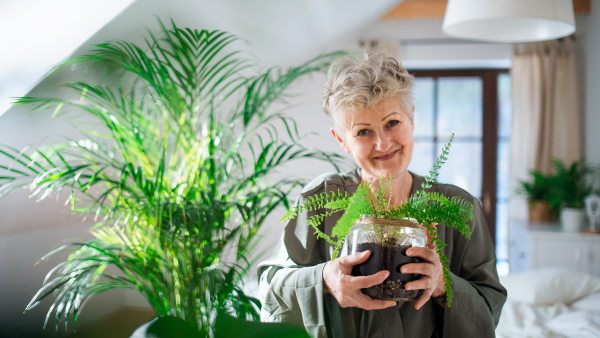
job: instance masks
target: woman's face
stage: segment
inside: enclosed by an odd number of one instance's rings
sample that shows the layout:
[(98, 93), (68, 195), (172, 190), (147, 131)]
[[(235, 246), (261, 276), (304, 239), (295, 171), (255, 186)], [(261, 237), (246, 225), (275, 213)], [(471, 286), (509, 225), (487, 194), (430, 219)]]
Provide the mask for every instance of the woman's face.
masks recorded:
[(338, 114), (342, 115), (338, 119), (340, 135), (332, 128), (331, 132), (346, 152), (352, 154), (358, 165), (363, 169), (362, 178), (372, 182), (378, 180), (383, 176), (387, 177), (391, 174), (393, 178), (397, 178), (406, 172), (412, 156), (414, 141), (413, 137), (414, 125), (406, 113), (401, 107), (399, 100), (394, 97), (383, 100), (373, 108), (344, 109)]

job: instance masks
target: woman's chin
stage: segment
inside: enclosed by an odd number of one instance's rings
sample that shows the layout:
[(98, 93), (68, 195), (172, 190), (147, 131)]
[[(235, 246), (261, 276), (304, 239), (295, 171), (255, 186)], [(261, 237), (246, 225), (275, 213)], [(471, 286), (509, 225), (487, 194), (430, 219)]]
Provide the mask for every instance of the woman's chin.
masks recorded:
[(390, 165), (382, 165), (378, 168), (377, 172), (377, 176), (389, 178), (390, 176), (395, 177), (401, 176), (403, 174), (407, 171), (406, 167), (399, 163), (393, 164), (390, 163)]
[(363, 171), (363, 178), (370, 180), (378, 180), (383, 177), (389, 179), (390, 175), (394, 178), (398, 178), (403, 176), (407, 171), (408, 162), (406, 163), (399, 158), (397, 159), (394, 158), (389, 160), (377, 162), (357, 161), (361, 167)]

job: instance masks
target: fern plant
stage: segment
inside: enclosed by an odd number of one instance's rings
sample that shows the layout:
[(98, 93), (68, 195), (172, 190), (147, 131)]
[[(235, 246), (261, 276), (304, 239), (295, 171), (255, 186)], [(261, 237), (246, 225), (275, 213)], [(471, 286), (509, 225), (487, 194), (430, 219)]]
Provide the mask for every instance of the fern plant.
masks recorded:
[[(425, 179), (421, 189), (411, 196), (406, 202), (396, 206), (391, 206), (391, 193), (392, 179), (386, 180), (382, 177), (380, 181), (379, 188), (375, 189), (369, 182), (362, 182), (355, 193), (351, 197), (347, 192), (343, 194), (339, 192), (325, 193), (307, 197), (303, 203), (289, 210), (281, 217), (280, 222), (288, 221), (296, 217), (300, 212), (322, 210), (327, 210), (308, 219), (308, 223), (313, 227), (318, 238), (323, 238), (333, 246), (332, 260), (337, 257), (342, 248), (347, 236), (361, 214), (371, 214), (388, 217), (399, 216), (414, 218), (427, 229), (442, 263), (444, 284), (447, 294), (447, 305), (451, 307), (452, 297), (451, 278), (447, 258), (442, 251), (446, 244), (439, 239), (435, 225), (442, 224), (456, 228), (463, 235), (470, 239), (471, 231), (467, 223), (473, 218), (473, 204), (458, 197), (449, 198), (441, 194), (426, 191), (432, 187), (431, 183), (436, 181), (438, 171), (447, 159), (454, 134), (448, 142), (442, 149), (442, 153)], [(336, 240), (321, 231), (319, 227), (324, 218), (338, 212), (345, 212), (332, 229), (332, 235)], [(386, 193), (389, 197), (385, 198)]]
[[(285, 90), (298, 78), (317, 72), (324, 72), (341, 53), (325, 54), (286, 70), (277, 67), (262, 69), (234, 47), (236, 37), (225, 32), (165, 26), (159, 21), (162, 30), (158, 36), (150, 32), (143, 47), (122, 40), (98, 44), (90, 54), (70, 59), (61, 66), (84, 66), (107, 74), (101, 83), (73, 82), (65, 84), (79, 96), (79, 101), (56, 98), (22, 97), (15, 104), (27, 104), (36, 112), (51, 111), (56, 119), (62, 116), (78, 127), (84, 137), (28, 152), (0, 144), (0, 197), (22, 187), (31, 187), (33, 196), (43, 199), (65, 189), (72, 212), (97, 218), (92, 240), (72, 243), (56, 250), (72, 252), (68, 259), (50, 271), (42, 287), (27, 306), (27, 311), (56, 294), (45, 324), (53, 313), (57, 329), (60, 321), (75, 323), (87, 299), (105, 291), (118, 288), (134, 289), (143, 294), (158, 316), (176, 316), (196, 326), (203, 336), (209, 336), (216, 311), (232, 312), (239, 318), (258, 320), (260, 303), (242, 292), (240, 281), (251, 265), (250, 253), (256, 244), (257, 234), (269, 214), (279, 206), (287, 206), (289, 193), (303, 181), (291, 178), (276, 181), (270, 174), (291, 161), (307, 157), (327, 161), (336, 167), (343, 162), (342, 156), (302, 147), (300, 134), (293, 119), (269, 108), (275, 101), (285, 103)], [(116, 275), (105, 272), (108, 266), (116, 267), (121, 273)]]

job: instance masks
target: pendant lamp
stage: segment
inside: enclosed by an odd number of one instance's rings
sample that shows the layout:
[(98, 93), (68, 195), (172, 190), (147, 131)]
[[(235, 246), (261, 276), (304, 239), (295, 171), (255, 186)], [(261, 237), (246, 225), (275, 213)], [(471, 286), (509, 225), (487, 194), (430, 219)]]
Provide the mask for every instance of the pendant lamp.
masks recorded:
[(447, 6), (442, 29), (445, 34), (457, 38), (506, 43), (529, 42), (555, 39), (571, 35), (575, 30), (575, 21), (572, 0), (449, 0)]

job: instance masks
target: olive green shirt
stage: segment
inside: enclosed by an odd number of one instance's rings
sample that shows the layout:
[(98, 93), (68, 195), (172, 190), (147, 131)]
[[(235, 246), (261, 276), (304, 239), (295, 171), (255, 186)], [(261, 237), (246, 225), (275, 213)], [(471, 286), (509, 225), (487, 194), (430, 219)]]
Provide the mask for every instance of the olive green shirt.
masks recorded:
[[(333, 296), (323, 292), (322, 270), (325, 262), (331, 260), (332, 246), (323, 239), (317, 239), (313, 228), (307, 224), (307, 218), (324, 210), (301, 213), (286, 225), (283, 235), (271, 259), (260, 263), (258, 268), (259, 292), (262, 303), (261, 320), (269, 322), (289, 322), (305, 328), (312, 337), (392, 337), (396, 338), (433, 337), (493, 337), (507, 293), (499, 281), (496, 269), (496, 260), (493, 243), (478, 200), (460, 188), (450, 185), (434, 183), (430, 191), (438, 192), (450, 197), (458, 196), (472, 203), (474, 219), (469, 223), (472, 230), (471, 238), (467, 239), (452, 227), (437, 225), (439, 237), (445, 244), (444, 253), (448, 257), (452, 280), (453, 298), (451, 307), (443, 309), (431, 298), (420, 310), (415, 310), (413, 302), (397, 302), (396, 306), (381, 310), (369, 311), (357, 308), (341, 308)], [(343, 174), (326, 174), (319, 177), (306, 186), (298, 199), (299, 204), (307, 197), (325, 192), (347, 192), (353, 195), (361, 181), (360, 168)], [(332, 228), (341, 216), (341, 212), (324, 219), (320, 229), (330, 235)], [(413, 173), (411, 195), (421, 188), (424, 178)]]

